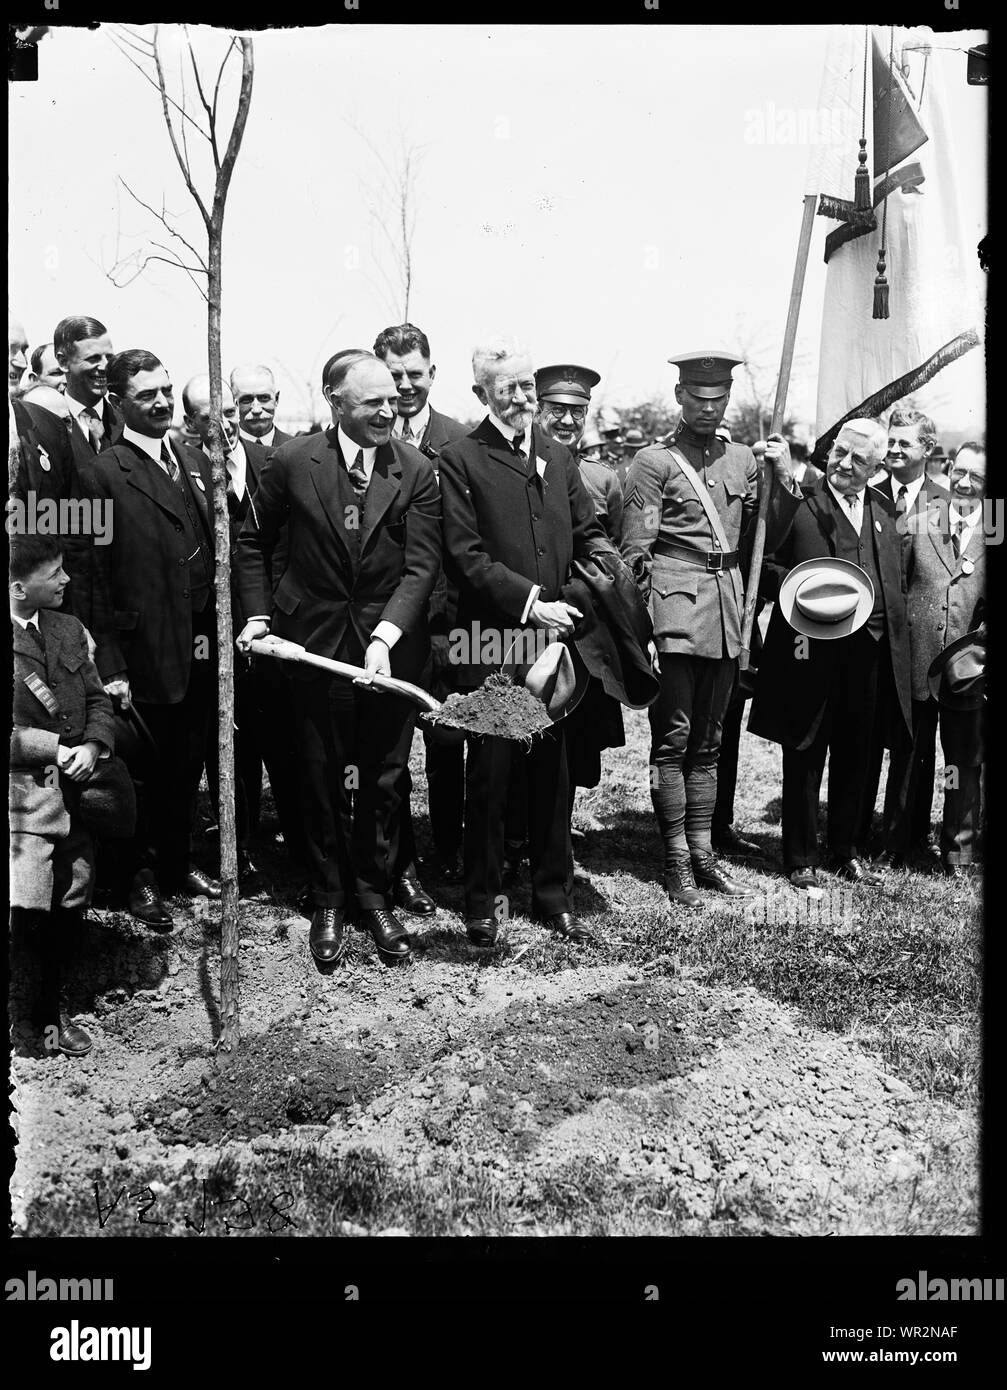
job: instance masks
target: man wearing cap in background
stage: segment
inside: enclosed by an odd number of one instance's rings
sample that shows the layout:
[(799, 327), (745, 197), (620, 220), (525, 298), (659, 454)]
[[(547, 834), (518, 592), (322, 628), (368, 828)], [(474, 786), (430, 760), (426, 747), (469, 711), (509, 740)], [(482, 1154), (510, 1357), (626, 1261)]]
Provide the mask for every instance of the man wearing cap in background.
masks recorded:
[[(675, 393), (683, 415), (669, 443), (645, 448), (635, 456), (626, 480), (623, 551), (649, 596), (661, 677), (661, 693), (650, 709), (652, 798), (664, 845), (665, 884), (672, 901), (691, 907), (701, 904), (700, 888), (741, 897), (749, 892), (717, 867), (711, 844), (711, 822), (717, 792), (717, 764), (722, 726), (738, 673), (743, 601), (738, 546), (758, 507), (759, 466), (751, 449), (716, 437), (729, 401), (732, 369), (742, 360), (725, 352), (709, 350), (669, 359), (681, 372)], [(781, 435), (773, 435), (765, 453), (776, 475), (768, 519), (767, 548), (780, 542), (800, 502), (800, 491), (792, 482), (788, 448)]]
[(907, 570), (909, 634), (912, 669), (912, 747), (900, 800), (906, 824), (900, 844), (918, 842), (924, 825), (929, 832), (935, 770), (934, 740), (939, 725), (946, 772), (939, 858), (944, 872), (959, 877), (972, 861), (980, 822), (980, 780), (983, 746), (980, 712), (983, 702), (962, 703), (959, 695), (939, 694), (929, 673), (942, 654), (962, 646), (979, 625), (984, 611), (986, 540), (982, 509), (986, 483), (986, 452), (979, 443), (967, 442), (958, 447), (949, 476), (951, 496), (939, 491), (932, 493), (910, 536)]
[(783, 746), (782, 829), (784, 868), (794, 888), (806, 889), (816, 885), (819, 854), (817, 831), (819, 794), (827, 756), (829, 760), (827, 840), (830, 866), (842, 879), (873, 887), (881, 880), (861, 862), (857, 840), (875, 713), (888, 685), (894, 690), (886, 705), (908, 730), (910, 723), (910, 664), (900, 537), (891, 501), (867, 484), (886, 454), (887, 432), (877, 419), (855, 419), (842, 426), (829, 452), (825, 480), (807, 491), (788, 534), (764, 569), (761, 593), (774, 601), (749, 722), (749, 731)]
[[(539, 405), (536, 423), (545, 435), (568, 448), (577, 459), (580, 476), (606, 534), (616, 547), (620, 546), (623, 514), (623, 492), (617, 472), (603, 462), (586, 459), (578, 450), (585, 433), (591, 394), (601, 375), (587, 367), (563, 364), (539, 368), (535, 376)], [(625, 745), (625, 733), (620, 704), (605, 693), (599, 681), (592, 679), (577, 706), (565, 720), (571, 815), (577, 787), (596, 787), (601, 780), (601, 750)]]

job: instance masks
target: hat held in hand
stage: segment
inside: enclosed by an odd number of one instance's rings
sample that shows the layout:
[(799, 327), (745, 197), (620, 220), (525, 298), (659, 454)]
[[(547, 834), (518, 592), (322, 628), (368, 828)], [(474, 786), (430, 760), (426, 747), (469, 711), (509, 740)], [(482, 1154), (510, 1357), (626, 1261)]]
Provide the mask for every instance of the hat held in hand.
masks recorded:
[(841, 559), (825, 557), (802, 562), (792, 569), (781, 583), (778, 601), (783, 616), (796, 632), (821, 640), (835, 640), (855, 633), (866, 623), (874, 606), (875, 592), (870, 576), (857, 565)]
[(544, 704), (550, 718), (555, 722), (571, 712), (583, 695), (588, 683), (588, 674), (583, 662), (562, 639), (549, 643), (533, 663), (505, 662), (502, 669)]
[(928, 670), (928, 682), (932, 696), (945, 708), (964, 711), (981, 709), (986, 700), (985, 681), (986, 633), (983, 625), (948, 645), (931, 664)]

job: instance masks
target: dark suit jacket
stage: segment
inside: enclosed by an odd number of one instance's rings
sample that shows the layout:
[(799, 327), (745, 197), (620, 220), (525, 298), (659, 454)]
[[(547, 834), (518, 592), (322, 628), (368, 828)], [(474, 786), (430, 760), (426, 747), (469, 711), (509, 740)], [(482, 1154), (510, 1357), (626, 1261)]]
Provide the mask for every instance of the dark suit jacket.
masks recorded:
[[(109, 659), (116, 671), (126, 671), (135, 697), (140, 702), (174, 704), (182, 700), (186, 692), (193, 653), (193, 630), (189, 583), (186, 513), (181, 493), (163, 471), (136, 446), (124, 440), (96, 456), (94, 468), (98, 493), (113, 502), (113, 543), (94, 551), (107, 566), (114, 616)], [(186, 446), (173, 446), (185, 483), (195, 503), (200, 539), (206, 548), (212, 576), (214, 546), (212, 508), (212, 476), (207, 455)]]
[[(430, 460), (439, 481), (440, 454), (447, 445), (464, 438), (468, 433), (468, 429), (458, 421), (436, 411), (431, 406), (427, 426), (419, 445), (421, 452)], [(448, 638), (455, 625), (457, 616), (458, 591), (456, 586), (448, 581), (442, 563), (430, 600), (428, 616), (431, 636)]]
[[(793, 749), (808, 747), (818, 731), (839, 662), (849, 659), (849, 639), (802, 641), (774, 605), (765, 642), (748, 727), (752, 733)], [(869, 530), (882, 591), (892, 668), (899, 708), (908, 732), (911, 728), (909, 640), (901, 552), (901, 537), (896, 529), (893, 504), (874, 488), (866, 488), (863, 527)], [(809, 559), (835, 556), (838, 507), (824, 480), (813, 489), (806, 491), (785, 540), (766, 562), (760, 592), (774, 601), (781, 581), (794, 566)]]
[(546, 464), (542, 478), (532, 466), (527, 469), (487, 418), (463, 439), (447, 446), (441, 456), (440, 482), (443, 503), (445, 567), (448, 579), (459, 586), (457, 629), (470, 635), (469, 662), (459, 662), (459, 685), (480, 684), (494, 664), (482, 665), (483, 644), (473, 640), (476, 623), (484, 631), (519, 630), (523, 611), (533, 586), (541, 585), (540, 600), (547, 602), (559, 599), (574, 559), (598, 550), (613, 551), (584, 486), (573, 453), (532, 427), (532, 458), (541, 458)]
[[(85, 637), (79, 620), (54, 610), (40, 610), (38, 620), (44, 648), (44, 657), (19, 624), (12, 621), (13, 667), (14, 678), (10, 751), (9, 808), (11, 829), (42, 835), (66, 836), (70, 827), (60, 785), (44, 774), (47, 767), (56, 765), (59, 746), (75, 746), (92, 739), (111, 752), (115, 742), (113, 713), (109, 697), (104, 692), (96, 668), (88, 657)], [(24, 681), (34, 675), (42, 681), (57, 702), (58, 710), (53, 714)]]
[[(35, 492), (36, 505), (44, 500), (88, 502), (97, 497), (95, 470), (96, 455), (73, 422), (64, 422), (47, 410), (27, 401), (13, 403), (20, 444), (20, 462), (14, 495), (26, 502), (28, 492)], [(62, 611), (76, 617), (91, 633), (98, 646), (96, 660), (104, 680), (116, 673), (109, 668), (109, 640), (113, 631), (113, 610), (107, 583), (107, 574), (91, 531), (76, 524), (58, 535), (63, 545), (63, 563), (70, 580), (64, 598)], [(114, 520), (105, 517), (105, 523), (114, 526)], [(75, 512), (75, 517), (83, 514), (83, 508)]]
[[(269, 453), (254, 500), (259, 525), (247, 518), (236, 548), (239, 594), (245, 615), (273, 614), (272, 631), (320, 655), (333, 657), (351, 629), (365, 648), (378, 621), (388, 620), (404, 633), (391, 649), (392, 674), (414, 682), (420, 678), (428, 653), (426, 607), (440, 561), (440, 502), (431, 464), (412, 445), (393, 440), (378, 449), (363, 512), (358, 559), (347, 533), (346, 518), (355, 512), (355, 495), (340, 455), (335, 427), (323, 433), (295, 439)], [(286, 522), (289, 534), (289, 560), (273, 593), (269, 566), (281, 528)], [(295, 678), (318, 677), (311, 667), (294, 667)]]

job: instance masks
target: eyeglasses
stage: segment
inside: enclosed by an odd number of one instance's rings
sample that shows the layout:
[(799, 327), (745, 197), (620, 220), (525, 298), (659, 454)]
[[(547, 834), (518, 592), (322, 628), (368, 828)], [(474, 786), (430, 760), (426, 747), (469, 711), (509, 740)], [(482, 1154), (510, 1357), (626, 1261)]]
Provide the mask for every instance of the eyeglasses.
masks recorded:
[(561, 420), (568, 412), (574, 421), (580, 423), (586, 420), (588, 409), (587, 405), (578, 406), (565, 403), (547, 401), (542, 403), (546, 411), (556, 420)]

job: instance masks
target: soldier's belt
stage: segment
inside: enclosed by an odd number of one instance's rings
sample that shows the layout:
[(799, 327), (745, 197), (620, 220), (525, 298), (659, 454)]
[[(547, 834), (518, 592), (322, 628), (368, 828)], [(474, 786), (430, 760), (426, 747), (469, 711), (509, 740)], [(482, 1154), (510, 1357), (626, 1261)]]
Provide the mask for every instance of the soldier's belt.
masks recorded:
[(654, 544), (653, 553), (680, 560), (710, 572), (714, 572), (736, 568), (739, 563), (739, 551), (704, 551), (670, 542), (659, 540)]

